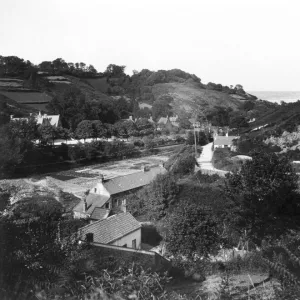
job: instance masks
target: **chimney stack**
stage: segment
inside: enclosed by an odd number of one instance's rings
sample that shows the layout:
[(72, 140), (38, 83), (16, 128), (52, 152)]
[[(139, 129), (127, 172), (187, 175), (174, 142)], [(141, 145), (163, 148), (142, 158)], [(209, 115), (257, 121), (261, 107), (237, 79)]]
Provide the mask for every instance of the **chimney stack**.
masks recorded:
[(99, 175), (100, 181), (101, 182), (105, 181), (104, 180), (104, 178), (103, 174), (101, 174)]
[(122, 202), (122, 209), (125, 214), (127, 211), (127, 204), (126, 199), (123, 199)]
[(228, 137), (228, 132), (226, 132), (226, 137)]
[(13, 119), (13, 115), (10, 115), (10, 119), (12, 120)]
[(86, 212), (87, 210), (87, 203), (85, 198), (83, 201), (83, 212)]

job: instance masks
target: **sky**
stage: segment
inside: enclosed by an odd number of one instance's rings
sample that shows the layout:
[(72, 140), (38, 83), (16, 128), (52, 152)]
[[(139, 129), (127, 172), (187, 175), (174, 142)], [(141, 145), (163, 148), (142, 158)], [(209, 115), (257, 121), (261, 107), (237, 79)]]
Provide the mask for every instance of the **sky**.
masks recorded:
[(68, 62), (84, 62), (92, 65), (102, 73), (110, 63), (126, 66), (126, 72), (131, 75), (133, 70), (149, 69), (154, 71), (162, 69), (166, 70), (177, 68), (197, 75), (203, 83), (212, 82), (228, 85), (242, 84), (246, 91), (300, 91), (300, 55), (299, 20), (300, 0), (150, 0), (1, 0), (0, 17), (0, 55), (15, 55), (37, 64), (41, 62), (62, 58)]

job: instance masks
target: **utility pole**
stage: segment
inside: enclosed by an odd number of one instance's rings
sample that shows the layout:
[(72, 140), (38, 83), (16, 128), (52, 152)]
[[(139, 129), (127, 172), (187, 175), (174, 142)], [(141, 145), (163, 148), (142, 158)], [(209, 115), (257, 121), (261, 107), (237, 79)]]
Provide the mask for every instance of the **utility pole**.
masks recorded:
[(200, 126), (199, 122), (195, 122), (193, 125), (194, 129), (194, 138), (195, 146), (194, 144), (195, 148), (195, 156), (197, 159), (197, 141), (196, 136), (196, 132), (195, 128)]

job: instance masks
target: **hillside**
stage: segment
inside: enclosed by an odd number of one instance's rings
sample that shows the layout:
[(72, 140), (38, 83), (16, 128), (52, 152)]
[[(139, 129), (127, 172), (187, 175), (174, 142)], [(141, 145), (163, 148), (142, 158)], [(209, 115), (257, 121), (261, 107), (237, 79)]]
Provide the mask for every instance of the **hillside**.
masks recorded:
[[(194, 113), (199, 114), (203, 113), (211, 118), (215, 115), (227, 114), (224, 119), (228, 120), (228, 115), (232, 112), (242, 111), (243, 117), (248, 118), (244, 111), (244, 105), (247, 100), (255, 101), (256, 97), (245, 92), (242, 86), (238, 84), (234, 87), (213, 83), (203, 84), (200, 78), (193, 74), (188, 73), (178, 69), (153, 71), (145, 69), (139, 72), (135, 71), (131, 77), (124, 73), (125, 66), (110, 64), (103, 73), (98, 72), (93, 66), (80, 63), (65, 62), (62, 58), (58, 58), (53, 61), (45, 61), (36, 66), (18, 57), (9, 56), (0, 58), (0, 94), (8, 98), (33, 109), (58, 114), (57, 110), (48, 111), (50, 101), (57, 98), (62, 99), (67, 92), (75, 88), (87, 101), (101, 103), (101, 110), (106, 111), (107, 107), (118, 106), (117, 119), (126, 118), (130, 115), (137, 117), (148, 117), (152, 115), (157, 121), (161, 116), (172, 115), (177, 115), (186, 120), (191, 117)], [(116, 96), (124, 98), (120, 102)], [(225, 120), (224, 124), (229, 122)]]
[(172, 107), (171, 113), (181, 115), (184, 113), (192, 114), (192, 112), (200, 110), (204, 112), (208, 112), (217, 107), (231, 108), (233, 110), (240, 110), (246, 100), (255, 100), (255, 97), (244, 92), (242, 89), (238, 90), (217, 84), (211, 83), (204, 85), (196, 75), (187, 73), (179, 69), (167, 70), (161, 70), (154, 72), (145, 69), (138, 73), (134, 74), (131, 78), (131, 82), (126, 89), (126, 93), (137, 99), (141, 106), (152, 105), (159, 100), (168, 98), (168, 102)]

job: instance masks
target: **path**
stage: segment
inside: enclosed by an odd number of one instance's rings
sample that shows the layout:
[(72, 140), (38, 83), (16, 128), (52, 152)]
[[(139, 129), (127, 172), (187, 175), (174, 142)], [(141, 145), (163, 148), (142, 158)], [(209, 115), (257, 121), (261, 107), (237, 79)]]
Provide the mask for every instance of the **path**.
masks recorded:
[(202, 152), (199, 158), (197, 158), (197, 161), (202, 172), (202, 173), (210, 175), (217, 174), (224, 177), (227, 172), (228, 174), (228, 171), (220, 170), (214, 168), (212, 164), (213, 152), (213, 143), (210, 143), (202, 147)]

